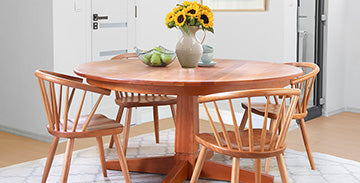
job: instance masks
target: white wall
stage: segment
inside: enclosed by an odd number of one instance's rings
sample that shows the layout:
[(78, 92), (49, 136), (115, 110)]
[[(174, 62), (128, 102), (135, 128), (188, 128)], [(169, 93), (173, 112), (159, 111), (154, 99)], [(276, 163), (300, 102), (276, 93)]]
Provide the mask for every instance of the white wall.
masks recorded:
[(345, 109), (348, 111), (356, 112), (360, 113), (360, 97), (359, 93), (360, 89), (360, 51), (359, 53), (360, 45), (360, 36), (359, 34), (360, 30), (360, 26), (359, 22), (360, 18), (360, 13), (358, 7), (360, 7), (360, 0), (347, 0), (347, 8), (344, 17), (346, 29), (344, 42), (346, 43), (346, 50), (344, 54), (346, 60), (345, 69), (345, 88), (344, 86), (345, 92)]
[(324, 115), (327, 116), (345, 111), (360, 112), (360, 99), (358, 92), (360, 89), (360, 85), (357, 84), (360, 77), (359, 69), (360, 67), (360, 61), (359, 63), (360, 54), (359, 50), (360, 46), (359, 42), (360, 38), (358, 33), (360, 30), (360, 25), (357, 23), (360, 17), (360, 14), (357, 9), (360, 4), (360, 2), (355, 0), (346, 1), (328, 0), (327, 6), (328, 10), (327, 33), (326, 37), (327, 43), (324, 67), (324, 79), (326, 104), (324, 110)]
[[(79, 0), (59, 1), (54, 0), (52, 8), (53, 10), (53, 17), (54, 39), (54, 71), (61, 72), (74, 75), (73, 68), (82, 63), (90, 61), (91, 57), (91, 17), (90, 0)], [(79, 9), (78, 11), (75, 11), (75, 1)]]
[(215, 50), (214, 55), (218, 58), (228, 58), (276, 62), (295, 61), (296, 57), (296, 0), (287, 0), (285, 1), (267, 1), (266, 11), (259, 11), (249, 12), (245, 11), (239, 12), (214, 12), (214, 24), (215, 34), (208, 33), (205, 43), (214, 46)]
[[(151, 49), (156, 46), (161, 45), (168, 49), (175, 50), (175, 48), (177, 41), (180, 37), (180, 31), (174, 28), (172, 29), (168, 29), (165, 24), (165, 18), (168, 12), (172, 11), (176, 4), (182, 1), (178, 0), (159, 0), (155, 1), (143, 0), (137, 0), (136, 3), (138, 7), (138, 16), (136, 20), (136, 45), (141, 49)], [(161, 6), (161, 8), (158, 7)]]
[(0, 106), (0, 130), (34, 138), (41, 140), (49, 138), (46, 128), (46, 119), (42, 103), (37, 80), (34, 75), (35, 69), (52, 69), (53, 65), (52, 14), (52, 1), (46, 0), (34, 0), (30, 1), (14, 0), (2, 0), (0, 8), (0, 17), (2, 17), (0, 33), (0, 59), (1, 63), (0, 72), (0, 82), (2, 85), (0, 92), (1, 99)]
[(326, 101), (324, 111), (324, 115), (331, 115), (343, 111), (345, 107), (344, 97), (345, 65), (345, 44), (344, 40), (345, 30), (344, 31), (345, 23), (345, 17), (346, 7), (344, 1), (329, 0), (327, 8), (328, 20), (326, 24), (326, 28), (327, 32), (325, 37), (326, 43), (325, 42), (326, 49), (324, 61), (324, 94)]
[(284, 33), (284, 46), (283, 51), (284, 49), (283, 57), (283, 61), (288, 62), (293, 62), (296, 60), (297, 50), (297, 0), (285, 0), (283, 1), (284, 13), (284, 17), (283, 15), (284, 23), (284, 27), (283, 25)]

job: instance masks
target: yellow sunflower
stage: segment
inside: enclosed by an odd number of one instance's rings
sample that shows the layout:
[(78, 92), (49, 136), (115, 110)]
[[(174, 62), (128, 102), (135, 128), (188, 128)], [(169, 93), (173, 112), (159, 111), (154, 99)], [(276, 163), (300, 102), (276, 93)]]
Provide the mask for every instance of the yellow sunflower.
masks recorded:
[(197, 16), (199, 17), (197, 17), (200, 22), (201, 23), (203, 27), (208, 28), (212, 27), (213, 26), (213, 22), (214, 20), (212, 12), (208, 11), (201, 11), (201, 13)]
[(200, 10), (199, 6), (195, 5), (191, 5), (186, 8), (185, 9), (186, 15), (190, 16), (191, 17), (197, 17), (200, 11)]
[(172, 22), (174, 19), (174, 14), (175, 16), (174, 12), (169, 12), (166, 16), (166, 17), (165, 21), (168, 22)]
[(176, 26), (181, 27), (183, 26), (186, 20), (186, 15), (184, 11), (178, 11), (180, 12), (176, 13), (174, 19)]
[(197, 1), (194, 1), (189, 4), (196, 6), (201, 7), (201, 3), (200, 5)]
[(211, 12), (211, 10), (208, 6), (204, 5), (201, 6), (201, 11), (207, 11)]
[(185, 1), (181, 4), (184, 6), (189, 6), (191, 3), (189, 1)]
[(175, 14), (184, 9), (183, 8), (182, 6), (178, 6), (173, 9), (173, 13), (175, 13)]

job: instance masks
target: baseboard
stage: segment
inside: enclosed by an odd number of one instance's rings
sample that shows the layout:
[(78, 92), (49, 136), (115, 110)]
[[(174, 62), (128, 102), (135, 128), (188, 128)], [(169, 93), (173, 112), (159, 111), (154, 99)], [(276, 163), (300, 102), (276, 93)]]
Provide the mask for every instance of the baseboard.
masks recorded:
[(43, 135), (26, 131), (25, 130), (21, 130), (5, 126), (0, 124), (0, 131), (7, 132), (5, 133), (10, 133), (16, 135), (25, 137), (44, 142), (51, 143), (52, 139), (52, 136), (48, 135)]
[(360, 113), (360, 108), (356, 107), (345, 107), (345, 111), (356, 113)]
[(333, 115), (338, 114), (342, 112), (345, 112), (345, 107), (343, 107), (338, 109), (326, 111), (325, 109), (323, 112), (323, 116), (328, 117)]

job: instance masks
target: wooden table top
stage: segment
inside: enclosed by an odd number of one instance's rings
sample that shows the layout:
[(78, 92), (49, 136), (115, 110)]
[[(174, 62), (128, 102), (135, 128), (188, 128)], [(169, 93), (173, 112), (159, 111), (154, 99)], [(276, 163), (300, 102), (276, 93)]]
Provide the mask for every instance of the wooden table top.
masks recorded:
[[(237, 89), (243, 89), (271, 87), (283, 87), (289, 84), (290, 79), (294, 78), (302, 74), (302, 70), (293, 66), (277, 63), (253, 61), (216, 59), (217, 64), (213, 67), (182, 68), (176, 59), (172, 64), (165, 67), (151, 67), (144, 64), (138, 59), (121, 59), (123, 60), (100, 61), (85, 63), (78, 66), (74, 69), (75, 73), (83, 77), (87, 78), (89, 83), (104, 87), (111, 89), (131, 90), (126, 85), (143, 85), (154, 87), (184, 87), (190, 89), (189, 86), (198, 91), (192, 94), (205, 94), (219, 92), (218, 87), (224, 88), (224, 92)], [(166, 94), (178, 94), (184, 92), (177, 89), (176, 91), (161, 92), (155, 89), (150, 92), (158, 92)], [(201, 89), (207, 88), (207, 92), (200, 92)], [(109, 84), (105, 86), (99, 82)], [(136, 92), (145, 92), (142, 90)], [(120, 87), (119, 89), (115, 85)]]

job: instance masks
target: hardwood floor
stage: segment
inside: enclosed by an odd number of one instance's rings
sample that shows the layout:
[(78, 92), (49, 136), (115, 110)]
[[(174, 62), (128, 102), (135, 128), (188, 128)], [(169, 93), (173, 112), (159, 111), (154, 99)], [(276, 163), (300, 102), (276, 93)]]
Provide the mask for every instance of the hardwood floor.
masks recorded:
[[(354, 160), (360, 162), (360, 114), (348, 112), (344, 112), (339, 114), (328, 117), (320, 117), (305, 123), (308, 131), (310, 142), (313, 152), (319, 152), (328, 154), (343, 158)], [(305, 151), (301, 135), (300, 129), (299, 128), (290, 132), (288, 138), (288, 148), (290, 148), (299, 151)]]
[[(313, 152), (320, 152), (360, 162), (360, 157), (358, 152), (360, 152), (360, 135), (359, 131), (360, 127), (360, 114), (347, 112), (346, 112), (328, 117), (320, 117), (306, 123)], [(0, 167), (3, 167), (23, 162), (42, 158), (47, 156), (50, 144), (23, 137), (10, 134), (4, 132), (0, 132), (0, 143), (1, 147), (0, 154)], [(290, 132), (288, 138), (288, 147), (295, 150), (304, 151), (304, 147), (299, 128)], [(149, 122), (140, 125), (131, 127), (130, 136), (135, 136), (147, 133), (153, 133), (153, 122)], [(96, 138), (91, 138), (87, 139), (76, 139), (74, 150), (78, 150), (96, 145)], [(175, 127), (171, 118), (160, 120), (160, 130), (168, 129)], [(201, 120), (200, 123), (200, 132), (211, 131), (208, 122)], [(55, 154), (64, 153), (66, 143), (60, 143)], [(110, 138), (104, 138), (104, 143), (108, 143)]]

